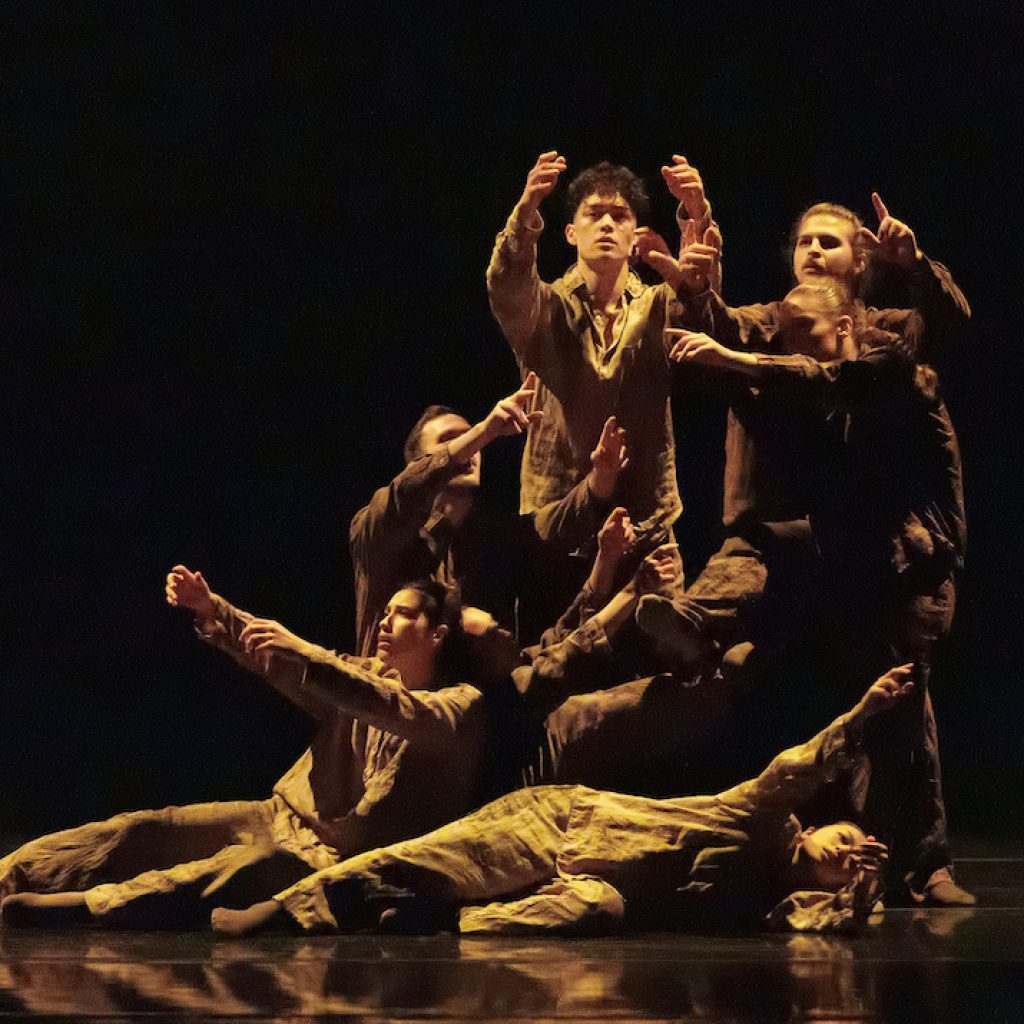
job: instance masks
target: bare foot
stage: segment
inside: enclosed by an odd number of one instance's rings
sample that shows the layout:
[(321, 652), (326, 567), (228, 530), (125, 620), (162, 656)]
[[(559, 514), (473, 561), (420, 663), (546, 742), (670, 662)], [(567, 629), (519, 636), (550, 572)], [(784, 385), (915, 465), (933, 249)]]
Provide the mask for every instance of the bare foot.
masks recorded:
[(285, 926), (288, 920), (287, 912), (274, 899), (254, 904), (243, 910), (234, 910), (226, 908), (217, 908), (212, 911), (211, 924), (214, 931), (223, 934), (238, 937), (270, 928), (279, 928)]
[(84, 892), (64, 892), (54, 894), (20, 893), (9, 896), (0, 904), (0, 916), (6, 927), (32, 927), (55, 928), (91, 921), (92, 916), (86, 905)]

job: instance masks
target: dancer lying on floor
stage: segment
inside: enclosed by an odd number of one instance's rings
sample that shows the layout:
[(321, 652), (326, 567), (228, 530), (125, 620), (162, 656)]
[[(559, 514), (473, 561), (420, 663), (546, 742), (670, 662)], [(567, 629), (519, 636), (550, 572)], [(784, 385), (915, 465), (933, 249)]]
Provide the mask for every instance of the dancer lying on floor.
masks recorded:
[(454, 925), (463, 933), (593, 933), (627, 925), (646, 928), (734, 926), (769, 923), (799, 930), (831, 930), (864, 920), (873, 902), (885, 847), (848, 822), (803, 830), (792, 812), (857, 750), (865, 720), (893, 704), (912, 689), (909, 664), (880, 676), (855, 706), (810, 741), (779, 754), (760, 776), (719, 794), (658, 800), (567, 786), (543, 786), (517, 791), (425, 836), (354, 857), (308, 877), (272, 899), (243, 911), (216, 910), (212, 919), (214, 929), (238, 935), (270, 926), (292, 926), (309, 932), (374, 928), (430, 930)]
[[(254, 618), (211, 592), (202, 575), (178, 564), (166, 577), (167, 602), (192, 610), (198, 635), (258, 675), (309, 714), (316, 726), (311, 745), (265, 800), (222, 802), (130, 812), (31, 841), (0, 860), (0, 896), (24, 892), (54, 894), (47, 906), (56, 923), (80, 915), (88, 891), (88, 911), (115, 927), (190, 927), (206, 923), (212, 906), (242, 906), (273, 895), (305, 875), (367, 850), (413, 836), (460, 817), (472, 808), (483, 737), (481, 692), (467, 682), (447, 686), (444, 654), (460, 616), (444, 587), (432, 580), (407, 584), (390, 597), (379, 627), (374, 659), (339, 655), (302, 640), (272, 620)], [(17, 913), (18, 898), (13, 896), (8, 920)]]

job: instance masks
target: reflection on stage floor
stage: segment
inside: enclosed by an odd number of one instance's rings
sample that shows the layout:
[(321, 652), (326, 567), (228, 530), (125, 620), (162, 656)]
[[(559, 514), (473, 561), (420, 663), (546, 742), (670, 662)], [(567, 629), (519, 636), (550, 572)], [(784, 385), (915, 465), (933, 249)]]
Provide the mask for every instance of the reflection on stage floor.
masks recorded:
[(362, 1021), (639, 1020), (770, 1022), (930, 1022), (1006, 1024), (1020, 1020), (1024, 998), (1024, 861), (1006, 860), (973, 866), (971, 883), (983, 900), (980, 908), (892, 910), (878, 924), (857, 937), (791, 935), (725, 936), (655, 935), (583, 940), (463, 939), (450, 935), (425, 938), (353, 936), (304, 938), (276, 934), (223, 942), (208, 934), (121, 933), (84, 929), (57, 932), (0, 930), (0, 1022), (45, 1016), (79, 1020), (209, 1020), (214, 1018), (295, 1021), (335, 1017)]

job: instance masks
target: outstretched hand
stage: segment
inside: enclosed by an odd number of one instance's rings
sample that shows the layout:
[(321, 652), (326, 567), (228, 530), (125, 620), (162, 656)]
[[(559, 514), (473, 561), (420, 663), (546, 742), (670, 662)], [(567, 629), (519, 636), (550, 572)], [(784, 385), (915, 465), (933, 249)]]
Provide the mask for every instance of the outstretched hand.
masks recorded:
[(911, 678), (914, 663), (909, 663), (889, 669), (871, 685), (857, 706), (857, 708), (866, 718), (889, 708), (900, 699), (912, 692), (914, 684)]
[(241, 642), (246, 652), (257, 659), (266, 668), (273, 653), (290, 653), (307, 657), (312, 645), (289, 630), (276, 620), (253, 618), (244, 628), (240, 635)]
[(488, 438), (503, 436), (514, 436), (527, 431), (531, 423), (539, 422), (543, 414), (540, 410), (534, 412), (533, 407), (538, 381), (535, 373), (530, 372), (519, 389), (511, 395), (498, 401), (484, 422), (485, 432)]
[(183, 565), (178, 563), (166, 576), (165, 593), (167, 603), (175, 607), (183, 607), (191, 609), (199, 620), (214, 618), (214, 607), (210, 588), (200, 571), (193, 572)]
[(923, 255), (917, 245), (916, 237), (912, 229), (904, 222), (892, 217), (885, 203), (877, 192), (873, 192), (871, 197), (875, 212), (879, 220), (877, 234), (865, 227), (861, 228), (859, 233), (862, 241), (867, 243), (873, 248), (875, 257), (894, 263), (910, 270)]
[(680, 202), (692, 220), (699, 220), (704, 216), (706, 201), (702, 179), (698, 170), (689, 164), (686, 158), (674, 153), (671, 165), (662, 165), (661, 172), (664, 180), (672, 196)]
[(660, 593), (669, 588), (678, 580), (680, 564), (677, 555), (678, 543), (672, 542), (661, 545), (643, 559), (634, 574), (631, 584), (639, 596), (654, 593)]
[(553, 150), (540, 154), (527, 176), (523, 192), (517, 205), (521, 214), (531, 213), (537, 210), (542, 200), (548, 196), (556, 186), (559, 177), (567, 168), (566, 159)]
[(606, 420), (597, 444), (590, 456), (592, 470), (591, 489), (598, 498), (607, 499), (611, 497), (619, 476), (629, 465), (629, 459), (625, 430), (618, 426), (617, 418), (613, 415)]
[(746, 364), (745, 354), (728, 349), (705, 333), (688, 331), (684, 329), (667, 327), (664, 331), (666, 339), (671, 345), (668, 358), (676, 362), (691, 362), (714, 367), (734, 369)]
[(873, 835), (868, 835), (863, 842), (848, 847), (843, 862), (843, 867), (852, 870), (861, 870), (873, 873), (879, 872), (888, 858), (888, 849), (886, 845), (877, 841)]

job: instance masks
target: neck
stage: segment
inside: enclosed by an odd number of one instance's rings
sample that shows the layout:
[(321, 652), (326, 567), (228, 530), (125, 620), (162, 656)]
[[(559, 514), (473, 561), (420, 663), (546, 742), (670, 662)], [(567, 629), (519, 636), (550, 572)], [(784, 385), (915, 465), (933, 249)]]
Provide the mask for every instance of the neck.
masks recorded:
[(599, 264), (590, 264), (582, 260), (577, 264), (593, 300), (595, 307), (603, 310), (618, 305), (625, 287), (629, 272), (628, 261), (609, 265), (603, 261)]
[(418, 658), (413, 664), (405, 660), (393, 663), (390, 667), (395, 668), (398, 672), (404, 687), (409, 690), (418, 689), (428, 689), (432, 688), (435, 664), (433, 659), (424, 660)]
[(445, 515), (456, 529), (461, 526), (471, 511), (473, 503), (473, 489), (466, 487), (449, 487), (442, 490), (435, 502), (435, 509)]

